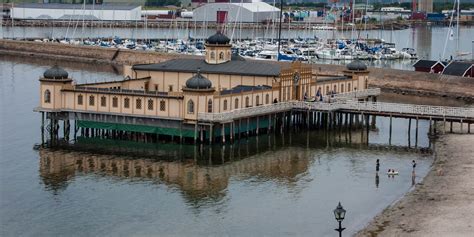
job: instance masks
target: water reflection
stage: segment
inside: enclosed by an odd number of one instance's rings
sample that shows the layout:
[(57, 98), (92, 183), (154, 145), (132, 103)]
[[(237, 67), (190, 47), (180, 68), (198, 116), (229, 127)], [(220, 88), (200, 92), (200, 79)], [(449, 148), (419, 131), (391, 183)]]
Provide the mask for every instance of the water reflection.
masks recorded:
[[(209, 199), (216, 201), (221, 200), (225, 195), (231, 179), (236, 178), (247, 178), (252, 179), (256, 182), (266, 182), (271, 181), (290, 189), (294, 188), (301, 179), (305, 179), (312, 162), (320, 162), (321, 157), (331, 157), (335, 150), (342, 148), (360, 152), (356, 150), (395, 150), (431, 152), (428, 148), (416, 149), (404, 146), (389, 146), (382, 144), (368, 144), (365, 129), (347, 131), (332, 131), (290, 132), (286, 134), (270, 134), (241, 140), (231, 144), (217, 145), (197, 145), (166, 143), (144, 143), (120, 140), (114, 140), (96, 137), (78, 137), (74, 144), (64, 141), (49, 148), (43, 148), (39, 149), (40, 163), (40, 175), (46, 190), (50, 190), (55, 194), (65, 189), (70, 181), (77, 175), (95, 174), (101, 176), (107, 176), (130, 180), (147, 180), (157, 184), (164, 184), (170, 187), (177, 187), (189, 202), (198, 204)], [(350, 173), (355, 176), (365, 172), (365, 163), (353, 158), (349, 158)], [(314, 156), (315, 149), (322, 153), (318, 156)], [(379, 184), (378, 171), (376, 177), (376, 188)], [(332, 170), (331, 166), (327, 166), (327, 171)], [(373, 131), (379, 131), (374, 126)]]
[(178, 187), (188, 201), (197, 203), (201, 200), (212, 199), (216, 201), (224, 197), (230, 178), (234, 176), (243, 176), (252, 177), (258, 180), (273, 180), (281, 185), (292, 186), (291, 184), (298, 181), (308, 169), (310, 160), (308, 151), (301, 148), (291, 148), (280, 151), (277, 157), (270, 153), (265, 153), (245, 159), (235, 161), (216, 166), (203, 166), (192, 160), (169, 161), (149, 158), (141, 159), (131, 157), (95, 154), (72, 151), (49, 149), (43, 149), (39, 150), (40, 162), (40, 175), (46, 189), (56, 194), (67, 187), (69, 181), (79, 174), (97, 174), (131, 180), (150, 180), (158, 184), (164, 184), (171, 187)]

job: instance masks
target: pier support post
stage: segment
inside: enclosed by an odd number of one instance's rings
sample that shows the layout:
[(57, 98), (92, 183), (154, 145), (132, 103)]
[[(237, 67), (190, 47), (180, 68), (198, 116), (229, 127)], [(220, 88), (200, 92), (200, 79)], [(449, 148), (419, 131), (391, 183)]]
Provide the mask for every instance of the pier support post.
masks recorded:
[(197, 136), (198, 132), (198, 124), (196, 121), (195, 125), (194, 134), (194, 141), (195, 145), (197, 142), (197, 138), (198, 134)]
[(200, 142), (203, 143), (204, 141), (204, 133), (203, 135), (204, 131), (203, 126), (199, 126), (200, 128)]
[(257, 119), (256, 124), (256, 134), (258, 137), (259, 133), (259, 128), (260, 130), (259, 125), (259, 116), (257, 116), (256, 121)]
[(221, 130), (222, 142), (224, 145), (226, 141), (225, 138), (225, 134), (226, 136), (225, 131), (225, 123), (222, 123), (221, 126)]
[(45, 113), (43, 112), (41, 112), (41, 139), (42, 143), (40, 144), (44, 145), (44, 127), (45, 117)]
[(233, 142), (234, 131), (235, 127), (234, 125), (234, 121), (233, 120), (230, 124), (230, 141)]
[(241, 132), (242, 125), (242, 121), (243, 120), (239, 119), (239, 129), (238, 127), (239, 135), (239, 141), (241, 138), (242, 130)]
[(446, 132), (446, 117), (443, 117), (443, 134), (447, 133)]
[(392, 116), (390, 113), (390, 117), (389, 132), (389, 146), (391, 146), (392, 132)]
[(267, 134), (270, 134), (272, 121), (272, 117), (270, 113), (268, 116), (268, 121)]
[(212, 123), (209, 127), (210, 131), (209, 136), (209, 144), (212, 144), (213, 138), (213, 125)]
[(419, 125), (418, 127), (419, 122), (419, 118), (417, 117), (416, 117), (416, 124), (415, 139), (415, 148), (417, 148), (418, 142), (418, 133)]
[(432, 123), (432, 117), (430, 117), (429, 122), (429, 135), (433, 134), (432, 133), (432, 126), (433, 128)]
[(464, 132), (463, 131), (463, 121), (461, 118), (460, 123), (461, 126), (460, 127), (460, 133)]
[(247, 132), (246, 130), (247, 138), (249, 137), (250, 124), (249, 126), (250, 121), (249, 120), (251, 119), (247, 118), (247, 130), (246, 128)]
[(409, 118), (408, 125), (408, 148), (412, 147), (411, 146), (411, 118)]
[(370, 124), (370, 115), (366, 115), (366, 137), (367, 135), (366, 140), (367, 145), (369, 144), (369, 140)]

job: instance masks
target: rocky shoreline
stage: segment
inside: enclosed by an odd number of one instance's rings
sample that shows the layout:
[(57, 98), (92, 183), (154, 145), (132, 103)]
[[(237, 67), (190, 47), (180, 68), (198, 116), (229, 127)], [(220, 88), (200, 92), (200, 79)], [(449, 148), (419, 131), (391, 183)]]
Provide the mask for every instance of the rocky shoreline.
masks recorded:
[(404, 197), (378, 215), (362, 230), (358, 232), (355, 236), (427, 236), (472, 236), (474, 229), (474, 158), (474, 134), (446, 134), (440, 136), (435, 144), (434, 151), (435, 158), (430, 171), (421, 183), (416, 184), (414, 189)]

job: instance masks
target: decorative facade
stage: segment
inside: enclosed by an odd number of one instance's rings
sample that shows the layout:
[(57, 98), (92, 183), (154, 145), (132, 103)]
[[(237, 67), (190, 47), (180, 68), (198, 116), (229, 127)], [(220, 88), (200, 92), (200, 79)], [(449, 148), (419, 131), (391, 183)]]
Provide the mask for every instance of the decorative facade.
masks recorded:
[(206, 113), (216, 114), (253, 107), (289, 101), (320, 100), (327, 95), (343, 92), (349, 92), (367, 87), (368, 72), (366, 66), (359, 61), (349, 64), (343, 76), (325, 75), (325, 76), (314, 74), (311, 65), (296, 62), (285, 65), (274, 62), (248, 61), (231, 53), (230, 39), (218, 32), (206, 41), (206, 59), (178, 59), (156, 64), (142, 64), (125, 67), (125, 80), (99, 83), (74, 84), (66, 71), (56, 66), (46, 71), (40, 80), (41, 102), (37, 111), (49, 113), (62, 113), (70, 119), (74, 119), (80, 128), (101, 128), (196, 138), (195, 128), (199, 121), (199, 114)]

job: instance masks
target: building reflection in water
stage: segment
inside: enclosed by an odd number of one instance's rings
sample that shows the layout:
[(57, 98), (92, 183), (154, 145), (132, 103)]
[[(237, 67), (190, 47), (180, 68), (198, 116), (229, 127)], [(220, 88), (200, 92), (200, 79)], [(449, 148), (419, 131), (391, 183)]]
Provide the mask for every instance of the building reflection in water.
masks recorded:
[[(157, 184), (164, 184), (173, 188), (178, 188), (189, 202), (198, 204), (201, 200), (212, 199), (220, 199), (224, 197), (231, 178), (238, 178), (251, 177), (255, 179), (272, 180), (282, 185), (286, 185), (291, 189), (292, 183), (297, 182), (308, 169), (311, 160), (307, 149), (296, 147), (288, 147), (280, 149), (277, 156), (272, 152), (256, 153), (256, 143), (247, 142), (224, 147), (208, 147), (194, 151), (192, 145), (160, 144), (161, 148), (155, 150), (159, 155), (152, 158), (152, 149), (148, 149), (149, 154), (144, 154), (150, 158), (137, 158), (129, 155), (125, 156), (109, 155), (105, 154), (113, 149), (119, 149), (125, 147), (123, 143), (131, 142), (120, 142), (115, 146), (106, 146), (99, 144), (104, 154), (80, 151), (78, 147), (70, 146), (63, 149), (51, 149), (47, 148), (39, 150), (40, 160), (40, 175), (47, 190), (51, 190), (55, 194), (67, 187), (68, 183), (76, 176), (87, 174), (93, 174), (130, 180), (147, 180)], [(81, 141), (98, 144), (94, 141)], [(229, 158), (221, 159), (223, 154)], [(148, 144), (152, 148), (157, 144)], [(102, 141), (110, 143), (118, 141)], [(267, 147), (266, 151), (275, 147)], [(141, 150), (146, 150), (142, 146)]]
[[(325, 149), (331, 147), (346, 147), (368, 149), (387, 149), (387, 146), (369, 145), (366, 130), (362, 129), (344, 133), (340, 131), (328, 132), (301, 132), (254, 137), (238, 141), (232, 144), (210, 146), (206, 145), (191, 145), (167, 143), (139, 143), (139, 142), (79, 137), (75, 143), (57, 144), (52, 148), (43, 148), (39, 149), (40, 163), (40, 175), (46, 189), (51, 191), (55, 194), (65, 189), (70, 182), (77, 176), (91, 174), (96, 174), (102, 177), (120, 178), (129, 181), (142, 180), (179, 189), (188, 202), (197, 204), (208, 199), (221, 199), (225, 197), (228, 186), (231, 179), (251, 178), (253, 180), (272, 181), (293, 191), (300, 180), (304, 179), (315, 157), (312, 149)], [(355, 172), (359, 169), (356, 164), (357, 160), (351, 159), (351, 163)], [(398, 149), (395, 145), (389, 149)], [(406, 150), (406, 146), (401, 149)]]

